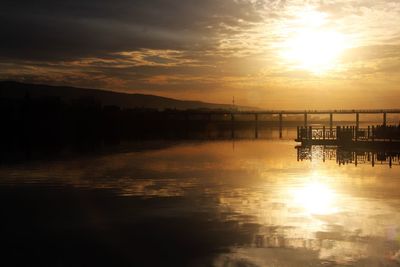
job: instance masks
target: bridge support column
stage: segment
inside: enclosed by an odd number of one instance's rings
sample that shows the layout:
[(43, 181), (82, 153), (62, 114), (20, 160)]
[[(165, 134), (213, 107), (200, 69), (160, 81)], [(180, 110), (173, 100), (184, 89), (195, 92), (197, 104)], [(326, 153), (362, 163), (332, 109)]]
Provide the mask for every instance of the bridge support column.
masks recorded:
[(372, 151), (372, 159), (371, 162), (373, 168), (375, 164), (375, 155)]
[(279, 115), (279, 137), (282, 138), (282, 129), (283, 117), (281, 112)]
[(255, 114), (255, 138), (258, 139), (258, 114)]
[(330, 113), (330, 130), (332, 133), (333, 127), (333, 113)]
[(372, 142), (374, 142), (375, 134), (375, 128), (373, 125), (371, 131)]
[(386, 112), (384, 112), (383, 115), (383, 126), (386, 126), (387, 120)]
[(356, 113), (356, 128), (358, 131), (359, 125), (359, 113)]
[(355, 164), (356, 168), (358, 164), (358, 160), (357, 153), (356, 152), (352, 152), (354, 153)]
[(357, 125), (354, 129), (354, 137), (355, 141), (358, 141), (358, 127)]
[(234, 115), (235, 114), (231, 113), (231, 136), (233, 140), (234, 138)]
[(370, 126), (368, 126), (367, 136), (367, 140), (371, 139), (370, 138)]
[(308, 124), (307, 119), (307, 113), (304, 113), (304, 126), (306, 129)]

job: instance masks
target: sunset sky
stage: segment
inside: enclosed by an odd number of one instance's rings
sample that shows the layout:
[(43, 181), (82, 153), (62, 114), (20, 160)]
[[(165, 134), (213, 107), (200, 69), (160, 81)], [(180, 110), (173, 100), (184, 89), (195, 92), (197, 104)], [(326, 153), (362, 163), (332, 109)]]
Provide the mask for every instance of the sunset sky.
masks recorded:
[(234, 95), (237, 104), (255, 106), (268, 109), (365, 108), (386, 108), (399, 107), (400, 85), (400, 1), (378, 0), (302, 1), (232, 0), (81, 0), (57, 1), (53, 0), (3, 0), (0, 11), (0, 79), (107, 89), (115, 91), (153, 94), (183, 99), (190, 99), (221, 103), (230, 103)]

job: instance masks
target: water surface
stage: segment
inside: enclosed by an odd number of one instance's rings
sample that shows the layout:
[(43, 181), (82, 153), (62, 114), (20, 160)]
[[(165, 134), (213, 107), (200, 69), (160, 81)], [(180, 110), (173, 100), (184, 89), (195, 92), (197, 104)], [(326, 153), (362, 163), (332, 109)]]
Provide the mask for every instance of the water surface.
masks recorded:
[(398, 266), (400, 259), (400, 166), (360, 164), (356, 167), (351, 164), (339, 166), (334, 160), (297, 161), (296, 143), (289, 138), (285, 140), (146, 141), (140, 144), (140, 149), (123, 149), (113, 152), (49, 160), (36, 160), (15, 164), (1, 165), (0, 170), (0, 203), (2, 214), (1, 226), (3, 263), (10, 262), (14, 265), (53, 266), (151, 266), (348, 266)]

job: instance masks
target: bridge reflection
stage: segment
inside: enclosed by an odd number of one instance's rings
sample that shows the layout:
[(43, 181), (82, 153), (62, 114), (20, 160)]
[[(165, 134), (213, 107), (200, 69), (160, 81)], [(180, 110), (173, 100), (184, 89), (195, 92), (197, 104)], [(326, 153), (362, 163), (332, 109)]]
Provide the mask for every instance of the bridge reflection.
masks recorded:
[(311, 146), (297, 146), (297, 161), (332, 161), (334, 160), (340, 165), (354, 164), (356, 166), (360, 164), (369, 164), (374, 167), (376, 165), (386, 165), (390, 167), (395, 166), (400, 166), (400, 151), (388, 150), (368, 150), (354, 149), (354, 150), (346, 148), (346, 149), (336, 146), (309, 145)]

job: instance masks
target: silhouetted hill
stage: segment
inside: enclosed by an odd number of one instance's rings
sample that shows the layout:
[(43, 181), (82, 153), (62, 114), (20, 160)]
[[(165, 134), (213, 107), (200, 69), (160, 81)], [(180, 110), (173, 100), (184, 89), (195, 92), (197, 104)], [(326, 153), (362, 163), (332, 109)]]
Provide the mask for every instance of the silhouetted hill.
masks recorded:
[[(140, 94), (135, 94), (121, 93), (103, 90), (71, 87), (43, 85), (39, 84), (29, 84), (11, 81), (0, 81), (0, 97), (11, 98), (18, 98), (25, 97), (28, 93), (31, 98), (48, 97), (58, 97), (62, 100), (67, 101), (83, 98), (90, 98), (104, 105), (115, 105), (124, 108), (144, 108), (167, 109), (178, 109), (182, 110), (189, 109), (231, 109), (232, 105), (208, 103), (199, 101), (186, 101), (152, 95)], [(236, 106), (236, 108), (243, 110), (256, 109), (251, 107)]]

